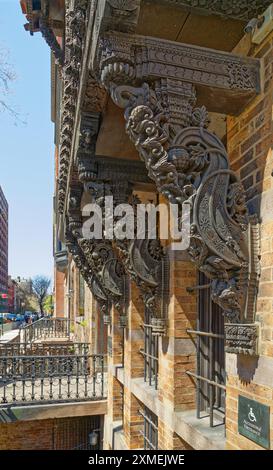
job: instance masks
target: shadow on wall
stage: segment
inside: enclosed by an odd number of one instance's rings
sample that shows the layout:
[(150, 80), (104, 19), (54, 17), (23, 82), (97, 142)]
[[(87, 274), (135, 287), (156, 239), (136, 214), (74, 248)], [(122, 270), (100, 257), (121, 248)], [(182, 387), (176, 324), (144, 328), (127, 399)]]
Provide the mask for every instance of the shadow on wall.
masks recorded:
[(258, 367), (259, 356), (247, 356), (242, 354), (237, 356), (237, 371), (239, 378), (243, 384), (248, 384), (253, 380), (255, 373), (255, 372)]

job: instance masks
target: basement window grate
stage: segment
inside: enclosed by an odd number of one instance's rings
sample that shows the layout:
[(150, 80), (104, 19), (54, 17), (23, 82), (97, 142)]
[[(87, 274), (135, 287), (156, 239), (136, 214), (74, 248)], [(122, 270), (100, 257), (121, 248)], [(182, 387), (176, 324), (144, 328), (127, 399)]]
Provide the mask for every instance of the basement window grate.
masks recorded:
[(153, 413), (146, 407), (144, 407), (143, 412), (141, 409), (139, 412), (141, 416), (142, 416), (144, 420), (143, 427), (143, 431), (140, 432), (143, 436), (144, 442), (143, 447), (144, 445), (144, 450), (157, 450), (158, 448), (158, 420), (157, 416)]
[(144, 331), (144, 349), (140, 349), (140, 353), (144, 356), (144, 381), (148, 383), (150, 386), (154, 386), (155, 389), (157, 389), (158, 383), (158, 335), (153, 335), (152, 331), (151, 318), (151, 314), (146, 307), (145, 310), (145, 321), (142, 326)]

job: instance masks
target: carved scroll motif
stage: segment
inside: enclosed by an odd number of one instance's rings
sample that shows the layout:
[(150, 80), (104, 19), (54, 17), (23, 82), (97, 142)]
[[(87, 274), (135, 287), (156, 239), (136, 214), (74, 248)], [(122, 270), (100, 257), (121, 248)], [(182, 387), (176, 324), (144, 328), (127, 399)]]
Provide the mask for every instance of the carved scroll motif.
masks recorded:
[[(139, 88), (119, 84), (122, 77), (118, 76), (118, 86), (112, 79), (109, 89), (114, 102), (125, 109), (126, 131), (138, 150), (141, 157), (145, 163), (150, 177), (155, 183), (159, 192), (165, 196), (170, 203), (189, 203), (191, 208), (191, 233), (188, 253), (196, 266), (211, 279), (212, 298), (224, 311), (227, 321), (237, 323), (244, 321), (246, 305), (247, 291), (245, 281), (249, 267), (249, 252), (247, 230), (249, 222), (243, 187), (229, 167), (227, 152), (221, 141), (207, 129), (207, 113), (205, 108), (193, 108), (193, 97), (188, 98), (188, 107), (183, 105), (180, 123), (177, 117), (178, 108), (168, 94), (168, 87), (173, 90), (173, 81), (156, 82), (154, 88), (145, 83)], [(179, 99), (187, 99), (185, 88), (181, 93)], [(179, 82), (177, 88), (183, 83)], [(183, 115), (186, 108), (187, 114)]]

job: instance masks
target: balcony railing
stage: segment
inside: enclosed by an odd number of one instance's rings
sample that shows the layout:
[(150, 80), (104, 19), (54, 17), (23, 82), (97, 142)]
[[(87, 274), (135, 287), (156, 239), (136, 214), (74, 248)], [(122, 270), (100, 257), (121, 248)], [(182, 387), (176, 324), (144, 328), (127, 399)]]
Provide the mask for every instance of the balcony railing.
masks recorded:
[(88, 354), (74, 355), (66, 354), (64, 355), (31, 355), (12, 355), (0, 356), (0, 407), (17, 406), (44, 403), (51, 403), (76, 401), (99, 400), (106, 398), (105, 392), (106, 390), (106, 377), (104, 361), (104, 355), (96, 355)]
[(71, 328), (73, 321), (66, 318), (42, 318), (20, 329), (20, 341), (26, 343), (30, 343), (39, 340), (45, 340), (50, 339), (63, 338), (70, 339), (71, 335)]
[(28, 356), (48, 356), (79, 355), (88, 355), (90, 352), (90, 345), (87, 343), (55, 343), (14, 343), (0, 344), (0, 356), (21, 356), (19, 355)]

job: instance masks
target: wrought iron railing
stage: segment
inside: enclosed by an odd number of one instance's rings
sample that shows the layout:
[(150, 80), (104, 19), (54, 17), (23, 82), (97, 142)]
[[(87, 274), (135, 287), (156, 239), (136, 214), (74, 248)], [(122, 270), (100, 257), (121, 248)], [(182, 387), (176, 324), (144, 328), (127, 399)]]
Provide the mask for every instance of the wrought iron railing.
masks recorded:
[(63, 343), (65, 342), (59, 343), (53, 342), (55, 343), (10, 343), (0, 344), (0, 356), (18, 356), (22, 355), (27, 356), (45, 356), (80, 355), (87, 355), (90, 351), (90, 344), (86, 343)]
[(0, 356), (0, 407), (27, 405), (41, 403), (50, 403), (76, 401), (99, 400), (106, 398), (106, 376), (104, 360), (104, 355), (96, 355), (84, 354), (82, 355), (60, 355), (26, 356), (22, 355), (16, 356)]
[(66, 338), (70, 340), (73, 321), (69, 319), (65, 318), (42, 318), (20, 329), (20, 342), (30, 343), (40, 339), (41, 340), (60, 338)]

